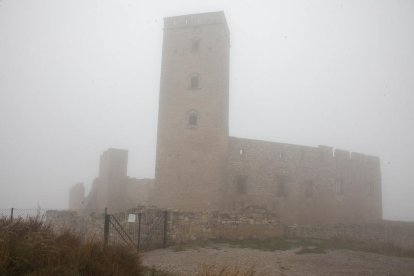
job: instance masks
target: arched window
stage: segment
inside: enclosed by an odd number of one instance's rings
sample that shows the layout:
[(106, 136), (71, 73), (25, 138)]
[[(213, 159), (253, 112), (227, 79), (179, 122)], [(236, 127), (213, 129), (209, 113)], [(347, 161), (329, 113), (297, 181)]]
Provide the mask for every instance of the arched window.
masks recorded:
[(189, 79), (190, 83), (189, 84), (189, 88), (192, 90), (197, 90), (201, 88), (201, 78), (199, 73), (191, 73)]
[(198, 38), (193, 38), (191, 44), (191, 52), (195, 53), (198, 52), (199, 52), (200, 48), (200, 39)]
[(199, 115), (197, 111), (195, 110), (189, 110), (191, 111), (187, 112), (186, 120), (187, 122), (187, 126), (191, 128), (197, 127), (199, 122)]

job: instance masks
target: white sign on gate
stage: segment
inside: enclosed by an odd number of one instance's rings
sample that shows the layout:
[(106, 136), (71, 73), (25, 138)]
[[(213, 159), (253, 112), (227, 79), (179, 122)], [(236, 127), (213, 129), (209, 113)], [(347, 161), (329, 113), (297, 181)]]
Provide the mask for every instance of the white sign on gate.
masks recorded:
[(132, 222), (130, 223), (135, 222), (136, 222), (136, 215), (134, 214), (129, 214), (128, 217), (128, 222)]

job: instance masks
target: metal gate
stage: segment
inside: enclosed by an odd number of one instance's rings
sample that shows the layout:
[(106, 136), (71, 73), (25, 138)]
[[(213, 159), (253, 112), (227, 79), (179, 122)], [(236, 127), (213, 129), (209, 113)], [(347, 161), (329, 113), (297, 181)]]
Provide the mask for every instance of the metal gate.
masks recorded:
[(104, 233), (104, 244), (122, 244), (135, 247), (139, 250), (149, 250), (167, 247), (167, 240), (168, 212), (163, 210), (155, 209), (135, 209), (124, 213), (114, 214), (105, 214)]

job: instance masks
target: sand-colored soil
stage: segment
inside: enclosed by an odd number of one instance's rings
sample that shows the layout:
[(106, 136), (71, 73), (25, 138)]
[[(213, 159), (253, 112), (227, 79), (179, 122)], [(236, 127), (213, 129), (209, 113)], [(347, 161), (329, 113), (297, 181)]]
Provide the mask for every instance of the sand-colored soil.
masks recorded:
[(176, 252), (171, 249), (154, 250), (143, 254), (143, 261), (144, 265), (161, 269), (177, 273), (179, 275), (196, 275), (201, 266), (206, 265), (229, 266), (237, 266), (244, 269), (254, 266), (258, 275), (388, 275), (414, 275), (414, 258), (405, 258), (341, 249), (329, 250), (325, 253), (319, 254), (310, 253), (306, 254), (296, 254), (297, 249), (281, 251), (266, 251), (244, 248), (236, 248), (230, 247), (224, 244), (219, 244), (205, 248), (192, 248)]

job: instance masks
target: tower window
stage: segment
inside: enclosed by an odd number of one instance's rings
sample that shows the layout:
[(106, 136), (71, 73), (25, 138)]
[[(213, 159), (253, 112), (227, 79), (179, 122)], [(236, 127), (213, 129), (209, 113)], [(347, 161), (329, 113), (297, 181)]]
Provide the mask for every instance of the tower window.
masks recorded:
[(194, 110), (192, 110), (187, 113), (187, 126), (190, 127), (197, 127), (198, 123), (199, 115), (198, 117), (198, 112)]
[(191, 115), (190, 113), (189, 120), (189, 125), (192, 126), (196, 126), (197, 124), (198, 119), (197, 114), (192, 113)]
[(190, 88), (193, 90), (199, 89), (200, 83), (199, 79), (199, 75), (197, 74), (195, 74), (191, 76), (190, 83)]
[(337, 179), (335, 183), (335, 191), (337, 195), (343, 195), (343, 181), (339, 179)]
[(194, 52), (199, 52), (200, 48), (200, 40), (198, 39), (194, 39), (192, 40), (191, 51)]

